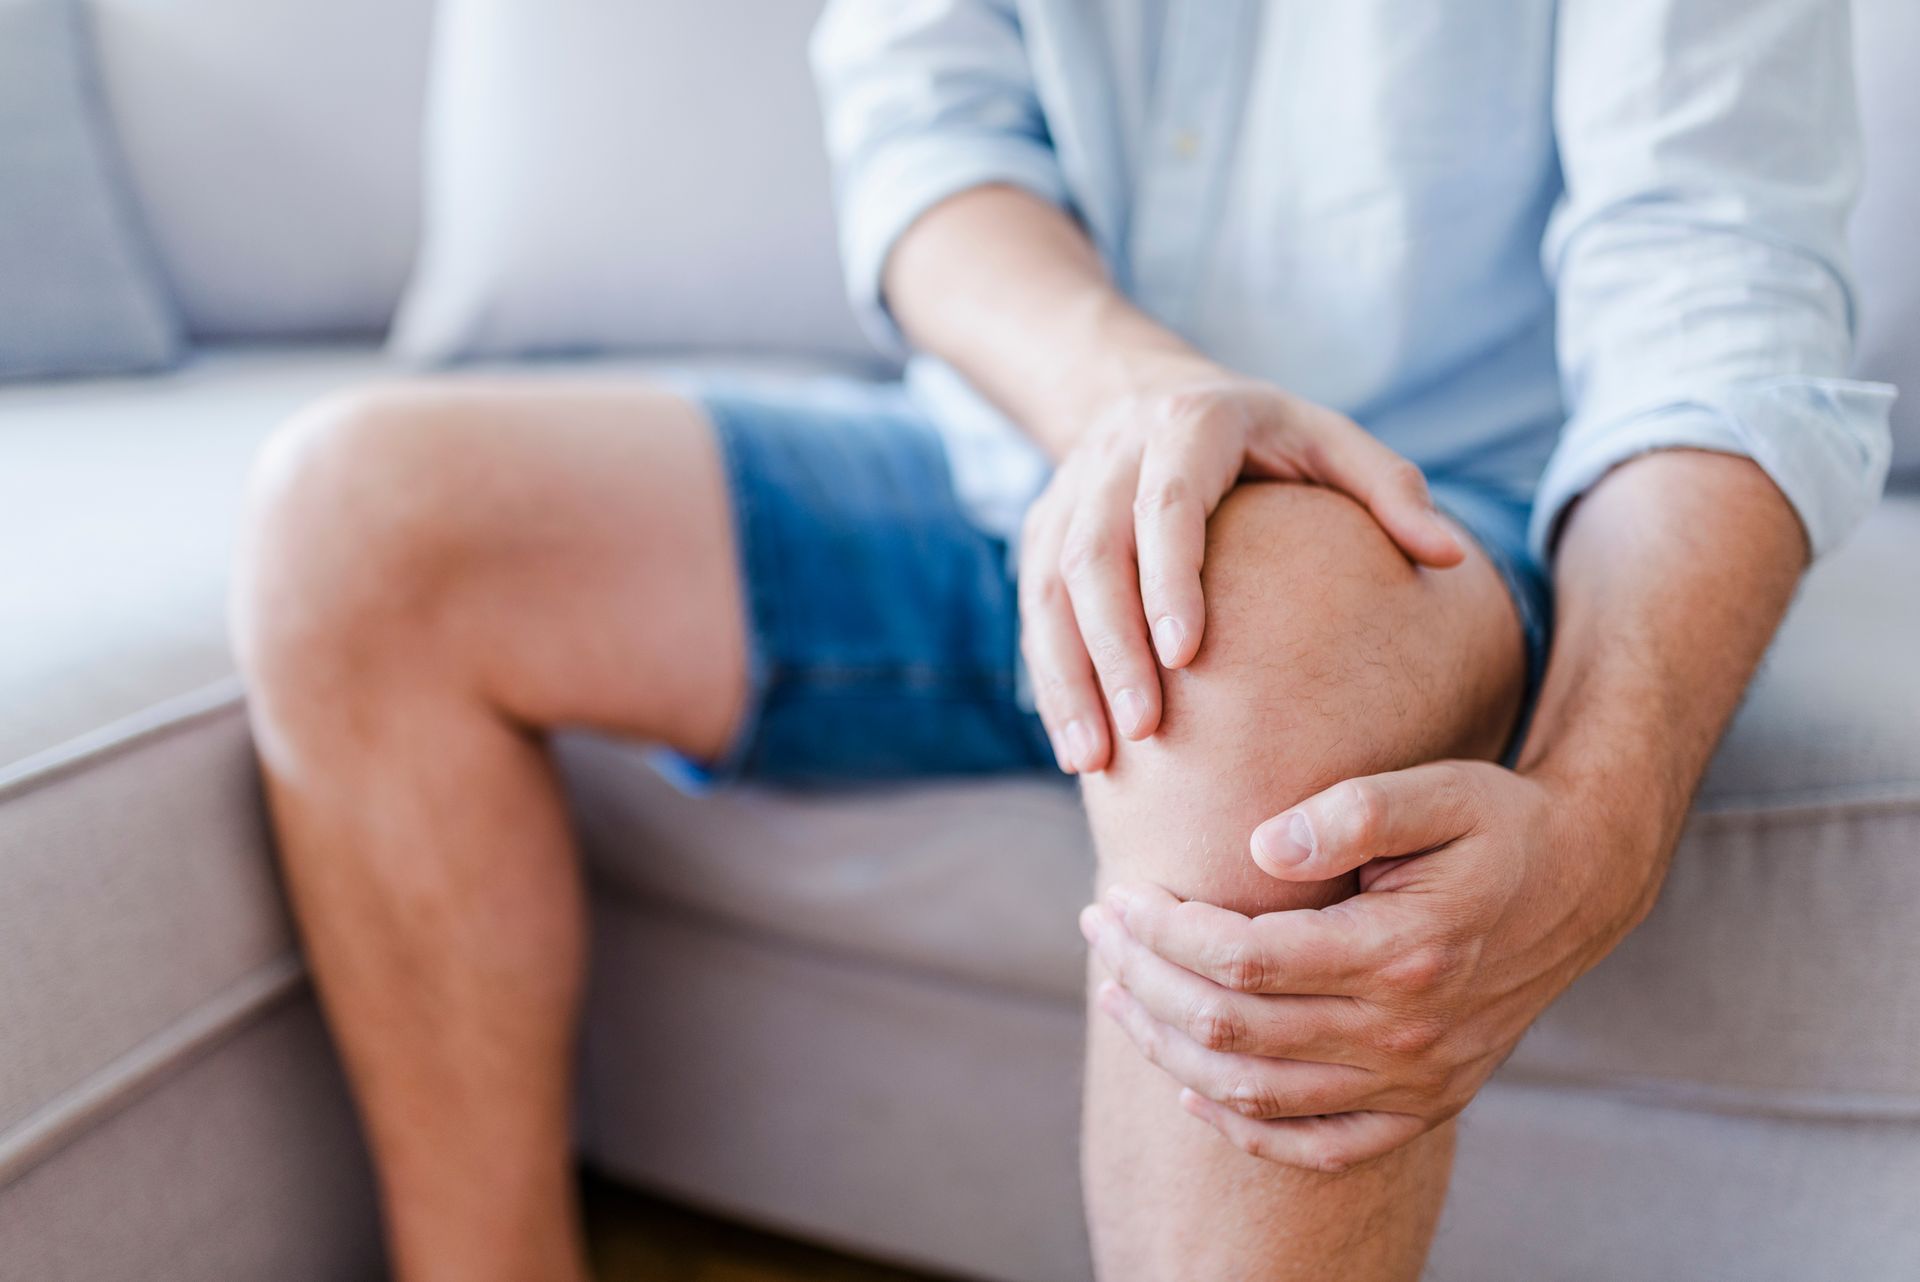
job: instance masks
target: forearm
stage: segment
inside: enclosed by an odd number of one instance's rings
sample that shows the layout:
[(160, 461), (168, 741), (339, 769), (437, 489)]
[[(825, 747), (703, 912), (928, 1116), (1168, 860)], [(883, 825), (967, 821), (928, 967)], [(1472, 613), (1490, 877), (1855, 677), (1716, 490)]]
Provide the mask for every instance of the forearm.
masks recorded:
[(1808, 556), (1802, 529), (1787, 501), (1754, 462), (1728, 455), (1669, 450), (1644, 456), (1617, 468), (1572, 509), (1561, 536), (1556, 565), (1557, 633), (1540, 701), (1517, 768), (1554, 784), (1596, 830), (1593, 848), (1610, 852), (1613, 874), (1638, 886), (1634, 918), (1649, 907), (1705, 766), (1793, 595)]
[(1173, 365), (1204, 366), (1204, 361), (1186, 343), (1133, 307), (1116, 289), (1084, 231), (1057, 207), (1013, 187), (991, 186), (969, 190), (939, 204), (912, 225), (889, 256), (883, 286), (890, 310), (914, 345), (949, 362), (1056, 459), (1072, 447), (1094, 406), (1113, 402)]

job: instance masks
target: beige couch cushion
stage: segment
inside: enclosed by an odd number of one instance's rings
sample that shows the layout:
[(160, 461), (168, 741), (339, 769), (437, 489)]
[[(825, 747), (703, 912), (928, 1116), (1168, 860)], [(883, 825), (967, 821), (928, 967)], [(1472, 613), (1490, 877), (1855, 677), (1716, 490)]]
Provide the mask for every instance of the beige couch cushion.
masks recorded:
[(223, 593), (241, 492), (252, 453), (280, 419), (326, 390), (370, 378), (381, 366), (367, 349), (315, 349), (205, 357), (169, 376), (0, 388), (0, 606), (8, 623), (0, 629), (0, 776), (18, 762), (232, 673), (224, 637)]

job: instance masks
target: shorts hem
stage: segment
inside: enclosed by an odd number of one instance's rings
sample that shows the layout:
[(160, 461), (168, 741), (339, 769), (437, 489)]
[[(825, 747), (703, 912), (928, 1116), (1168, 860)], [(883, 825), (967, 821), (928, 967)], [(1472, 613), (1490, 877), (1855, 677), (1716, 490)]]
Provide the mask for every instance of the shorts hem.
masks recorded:
[(718, 399), (696, 394), (688, 398), (704, 414), (721, 460), (728, 495), (729, 518), (734, 538), (738, 597), (743, 617), (746, 683), (741, 720), (725, 748), (708, 762), (668, 747), (656, 747), (647, 756), (657, 773), (684, 795), (705, 796), (745, 776), (760, 738), (762, 718), (773, 683), (772, 665), (764, 649), (772, 606), (765, 599), (763, 567), (754, 563), (764, 555), (757, 534), (757, 512), (752, 487), (742, 465), (736, 437), (738, 429)]

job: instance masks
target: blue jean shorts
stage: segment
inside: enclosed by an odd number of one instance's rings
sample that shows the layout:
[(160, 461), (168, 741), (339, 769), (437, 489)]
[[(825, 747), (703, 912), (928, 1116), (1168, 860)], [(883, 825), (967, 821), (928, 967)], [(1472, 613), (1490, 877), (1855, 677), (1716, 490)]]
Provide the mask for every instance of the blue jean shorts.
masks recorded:
[[(673, 781), (694, 792), (741, 777), (795, 786), (1056, 769), (1046, 735), (1023, 692), (1014, 568), (1006, 542), (976, 527), (957, 498), (939, 434), (899, 386), (833, 383), (786, 389), (702, 388), (697, 395), (715, 430), (729, 485), (746, 610), (750, 672), (747, 711), (734, 743), (716, 761), (700, 762), (665, 753), (659, 763)], [(1431, 477), (1433, 496), (1485, 549), (1511, 590), (1527, 640), (1529, 708), (1544, 662), (1550, 617), (1547, 580), (1526, 551), (1527, 505), (1487, 490)]]

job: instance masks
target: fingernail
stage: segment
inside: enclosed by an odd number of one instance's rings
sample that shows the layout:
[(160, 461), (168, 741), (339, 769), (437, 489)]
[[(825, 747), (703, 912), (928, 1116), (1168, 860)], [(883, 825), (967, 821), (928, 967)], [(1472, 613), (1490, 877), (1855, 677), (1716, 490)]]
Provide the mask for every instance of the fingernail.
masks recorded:
[(1179, 620), (1171, 616), (1163, 616), (1154, 626), (1153, 631), (1157, 650), (1162, 664), (1171, 667), (1184, 640), (1186, 630)]
[(1096, 990), (1095, 999), (1098, 1006), (1110, 1015), (1117, 1015), (1121, 1004), (1120, 988), (1113, 980), (1105, 980)]
[(1104, 896), (1105, 901), (1111, 911), (1119, 918), (1122, 923), (1126, 922), (1131, 901), (1130, 896), (1123, 887), (1116, 886), (1109, 889)]
[(1120, 691), (1114, 696), (1113, 707), (1117, 726), (1124, 735), (1131, 736), (1138, 730), (1146, 715), (1146, 702), (1137, 690), (1127, 688)]
[(1076, 770), (1084, 771), (1090, 769), (1093, 757), (1094, 743), (1092, 733), (1084, 721), (1076, 719), (1068, 723), (1065, 729), (1065, 737), (1069, 756)]
[(1261, 826), (1254, 834), (1253, 841), (1258, 852), (1270, 863), (1281, 866), (1295, 866), (1308, 860), (1315, 853), (1315, 838), (1310, 824), (1303, 812), (1293, 811)]
[(1087, 905), (1080, 913), (1078, 919), (1079, 928), (1083, 936), (1090, 944), (1094, 942), (1098, 933), (1098, 908), (1093, 905)]

